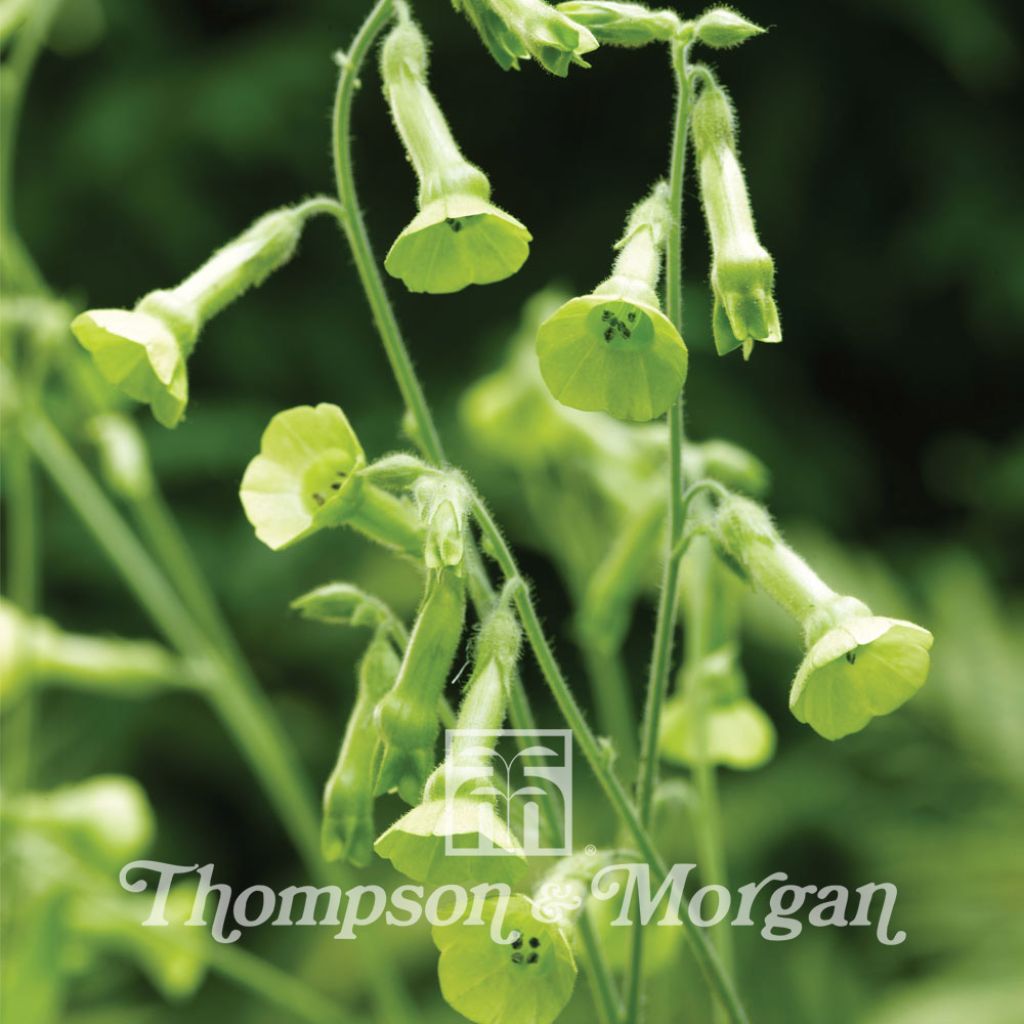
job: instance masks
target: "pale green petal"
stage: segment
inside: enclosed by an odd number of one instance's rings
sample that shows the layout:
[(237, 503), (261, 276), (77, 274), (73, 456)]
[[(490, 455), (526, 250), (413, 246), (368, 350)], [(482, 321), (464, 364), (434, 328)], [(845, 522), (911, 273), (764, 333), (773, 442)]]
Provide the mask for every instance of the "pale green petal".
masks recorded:
[(458, 291), (472, 284), (486, 284), (505, 279), (519, 270), (529, 254), (530, 232), (518, 220), (485, 200), (467, 195), (438, 200), (425, 206), (401, 233), (386, 257), (385, 266), (391, 275), (402, 280), (411, 291), (441, 294)]
[[(414, 880), (432, 886), (448, 884), (474, 884), (480, 882), (515, 882), (524, 875), (527, 865), (520, 844), (497, 815), (492, 804), (484, 800), (456, 799), (449, 803), (443, 800), (431, 800), (412, 808), (381, 835), (373, 846), (378, 855), (391, 861), (397, 870)], [(454, 855), (446, 852), (446, 837), (465, 837), (462, 841), (456, 840), (453, 845), (465, 848), (467, 840), (473, 846), (489, 846), (505, 852), (497, 855)]]
[(542, 376), (554, 397), (567, 406), (586, 411), (603, 411), (623, 420), (646, 421), (661, 415), (673, 405), (685, 380), (688, 360), (685, 344), (669, 320), (655, 307), (639, 302), (604, 294), (571, 299), (543, 323), (538, 331), (537, 350)]
[(475, 1024), (551, 1024), (564, 1009), (572, 995), (577, 971), (571, 948), (564, 934), (556, 925), (538, 921), (533, 914), (533, 904), (525, 895), (514, 895), (508, 900), (503, 920), (502, 935), (519, 934), (514, 943), (505, 945), (492, 942), (489, 926), (498, 908), (499, 899), (486, 900), (481, 916), (483, 925), (454, 924), (432, 928), (433, 939), (441, 954), (438, 969), (442, 995), (451, 1007)]
[(933, 639), (931, 633), (913, 623), (874, 616), (855, 616), (830, 630), (807, 652), (794, 681), (790, 696), (790, 707), (797, 719), (810, 725), (823, 737), (834, 740), (862, 729), (872, 718), (892, 712), (912, 697), (925, 681), (929, 668), (929, 652)]
[[(741, 697), (713, 705), (706, 711), (706, 739), (703, 748), (708, 762), (742, 770), (761, 767), (771, 759), (775, 751), (776, 735), (772, 721), (761, 708), (747, 697)], [(702, 748), (695, 731), (690, 701), (687, 697), (676, 696), (666, 703), (660, 729), (659, 752), (664, 759), (674, 763), (689, 766), (699, 763)]]

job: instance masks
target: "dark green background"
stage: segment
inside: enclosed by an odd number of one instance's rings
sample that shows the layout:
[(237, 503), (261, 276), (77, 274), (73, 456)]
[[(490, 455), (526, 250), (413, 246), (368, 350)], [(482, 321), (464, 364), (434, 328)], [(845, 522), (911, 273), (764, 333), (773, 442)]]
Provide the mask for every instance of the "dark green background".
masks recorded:
[[(741, 9), (772, 32), (712, 61), (734, 96), (758, 229), (775, 258), (785, 344), (720, 361), (710, 347), (707, 247), (692, 178), (686, 193), (686, 337), (693, 356), (686, 400), (690, 434), (727, 437), (752, 449), (773, 469), (772, 507), (840, 586), (859, 587), (883, 614), (913, 613), (936, 634), (934, 678), (908, 709), (833, 747), (788, 718), (785, 687), (798, 658), (795, 637), (755, 605), (746, 669), (780, 731), (780, 757), (758, 776), (725, 778), (731, 868), (741, 882), (781, 869), (806, 882), (897, 881), (908, 944), (887, 950), (861, 932), (808, 933), (788, 944), (742, 938), (740, 980), (759, 1022), (1010, 1021), (1021, 990), (1009, 982), (1024, 936), (1009, 915), (1024, 887), (1012, 850), (1020, 840), (1022, 681), (1019, 628), (1024, 446), (1020, 417), (1024, 320), (1024, 206), (1020, 203), (1020, 55), (1007, 6), (984, 0), (753, 3)], [(336, 75), (330, 51), (347, 44), (367, 3), (103, 0), (105, 29), (90, 47), (44, 56), (29, 94), (17, 163), (17, 225), (50, 282), (77, 305), (126, 306), (150, 288), (173, 283), (265, 209), (331, 188), (328, 115)], [(207, 329), (192, 362), (188, 421), (171, 434), (140, 416), (168, 495), (316, 779), (328, 771), (351, 686), (354, 640), (291, 618), (287, 601), (328, 578), (360, 579), (409, 613), (417, 599), (414, 577), (337, 533), (274, 556), (256, 542), (237, 502), (237, 483), (269, 416), (288, 405), (329, 400), (343, 405), (372, 456), (399, 445), (401, 406), (339, 234), (326, 221), (310, 228), (297, 260)], [(467, 450), (454, 416), (457, 396), (497, 363), (524, 299), (551, 282), (584, 291), (602, 277), (626, 210), (666, 167), (672, 93), (662, 52), (602, 50), (562, 82), (531, 66), (503, 74), (445, 1), (416, 5), (433, 45), (433, 86), (467, 155), (489, 172), (497, 201), (523, 219), (536, 238), (528, 265), (511, 281), (446, 297), (391, 292), (423, 381), (453, 450)], [(113, 769), (139, 776), (159, 812), (158, 859), (217, 863), (219, 875), (238, 884), (299, 882), (291, 852), (254, 784), (210, 716), (184, 697), (142, 707), (56, 695), (47, 699), (37, 759), (43, 784)], [(46, 492), (44, 608), (67, 627), (146, 636), (150, 628), (54, 493)], [(355, 156), (364, 209), (379, 253), (412, 215), (414, 186), (370, 68), (357, 102)], [(303, 959), (314, 984), (348, 991), (343, 950), (323, 937), (278, 934), (252, 935), (252, 945), (287, 966)], [(524, 562), (573, 679), (579, 680), (561, 582), (521, 529)], [(155, 1020), (279, 1020), (225, 984), (212, 980), (194, 1004)], [(435, 1019), (455, 1019), (437, 997), (429, 938), (402, 936), (395, 954)], [(611, 839), (602, 804), (590, 801), (581, 784), (578, 841)], [(652, 1022), (675, 1020), (687, 997), (701, 1005), (696, 978), (689, 997), (653, 989)], [(631, 672), (640, 684), (650, 623), (645, 612), (633, 637)], [(531, 665), (526, 679), (550, 724), (557, 724)], [(520, 523), (514, 493), (498, 515)], [(587, 995), (578, 995), (574, 1019), (590, 1019)], [(82, 1006), (121, 998), (83, 991)], [(680, 828), (669, 850), (690, 856)], [(146, 999), (144, 983), (126, 979), (129, 993)]]

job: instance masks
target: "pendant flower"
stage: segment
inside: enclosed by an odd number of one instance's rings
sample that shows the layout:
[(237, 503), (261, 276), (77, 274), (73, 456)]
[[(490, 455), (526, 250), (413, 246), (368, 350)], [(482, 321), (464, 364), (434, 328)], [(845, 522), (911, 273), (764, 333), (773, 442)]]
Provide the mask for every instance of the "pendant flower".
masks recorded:
[(661, 310), (655, 293), (669, 218), (667, 185), (661, 181), (630, 217), (611, 276), (587, 296), (570, 299), (542, 324), (537, 335), (537, 350), (542, 376), (555, 399), (568, 406), (585, 411), (604, 411), (622, 420), (647, 421), (665, 413), (677, 399), (687, 374), (688, 354), (681, 335)]
[(570, 63), (589, 68), (581, 56), (598, 48), (598, 42), (588, 28), (540, 0), (452, 0), (456, 9), (461, 9), (476, 29), (486, 46), (503, 70), (519, 69), (519, 60), (532, 58), (553, 74), (566, 77)]
[(911, 698), (924, 683), (928, 675), (933, 637), (928, 630), (906, 621), (874, 616), (865, 608), (842, 618), (809, 647), (792, 685), (789, 702), (794, 717), (810, 726), (826, 739), (835, 740), (860, 730), (873, 718), (891, 713)]
[(780, 322), (773, 296), (774, 266), (771, 257), (759, 241), (754, 224), (746, 182), (736, 151), (733, 111), (728, 97), (718, 85), (707, 81), (693, 107), (692, 127), (702, 199), (713, 251), (711, 282), (714, 295), (713, 332), (717, 351), (721, 356), (742, 345), (745, 359), (749, 357), (755, 341), (778, 342), (782, 339)]
[[(732, 648), (723, 648), (706, 657), (701, 663), (684, 671), (684, 677), (691, 674), (697, 678), (685, 678), (678, 692), (666, 703), (660, 729), (659, 752), (665, 760), (685, 766), (708, 763), (746, 770), (762, 767), (774, 754), (776, 738), (774, 726), (768, 716), (746, 693), (746, 684)], [(695, 702), (702, 699), (707, 703), (703, 709), (696, 708)], [(703, 738), (697, 728), (701, 721), (704, 729)]]
[(424, 38), (403, 4), (396, 6), (398, 20), (382, 46), (381, 66), (385, 93), (397, 129), (419, 182), (418, 213), (399, 235), (384, 260), (388, 273), (402, 280), (410, 291), (438, 294), (456, 292), (472, 284), (488, 284), (505, 279), (518, 271), (528, 256), (531, 235), (522, 223), (490, 202), (490, 185), (484, 173), (468, 162), (462, 154), (427, 83), (428, 57)]
[(288, 261), (294, 253), (306, 218), (331, 206), (323, 201), (314, 201), (268, 213), (214, 254), (205, 264), (173, 289), (152, 291), (132, 309), (97, 309), (84, 312), (71, 321), (71, 330), (82, 346), (91, 353), (95, 365), (105, 379), (133, 399), (148, 404), (158, 422), (169, 428), (179, 424), (188, 402), (187, 361), (206, 322), (251, 287), (258, 285), (273, 271)]
[(720, 503), (710, 527), (712, 540), (729, 562), (770, 596), (803, 626), (806, 652), (791, 689), (789, 706), (797, 719), (808, 724), (826, 739), (836, 740), (863, 728), (872, 718), (892, 712), (912, 697), (927, 679), (933, 635), (927, 630), (910, 622), (874, 616), (866, 604), (852, 597), (839, 595), (825, 584), (801, 557), (783, 541), (767, 512), (758, 503), (732, 494)]
[[(534, 903), (526, 896), (517, 894), (507, 898), (497, 897), (484, 901), (482, 912), (483, 925), (469, 925), (461, 922), (432, 928), (433, 940), (440, 952), (438, 972), (442, 994), (450, 1006), (475, 1024), (552, 1024), (567, 1005), (574, 989), (577, 969), (570, 945), (562, 929), (557, 924), (539, 920), (534, 913)], [(491, 924), (500, 912), (502, 925), (501, 934), (512, 939), (507, 944), (497, 943), (491, 937)]]

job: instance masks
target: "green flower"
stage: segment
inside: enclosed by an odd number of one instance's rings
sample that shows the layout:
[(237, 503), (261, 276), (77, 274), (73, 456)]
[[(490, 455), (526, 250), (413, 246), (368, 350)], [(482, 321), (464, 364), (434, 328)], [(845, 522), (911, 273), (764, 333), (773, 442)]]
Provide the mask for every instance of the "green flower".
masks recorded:
[[(567, 1005), (574, 989), (577, 970), (568, 940), (559, 925), (539, 920), (534, 914), (534, 905), (528, 897), (518, 894), (506, 899), (499, 897), (485, 900), (482, 912), (483, 925), (471, 925), (460, 922), (432, 928), (433, 940), (440, 952), (438, 971), (442, 995), (450, 1006), (475, 1024), (551, 1024)], [(501, 935), (512, 940), (507, 943), (494, 942), (490, 934), (492, 921), (501, 913)]]
[(667, 187), (662, 181), (631, 215), (611, 276), (589, 295), (569, 300), (542, 324), (537, 335), (537, 350), (542, 376), (554, 397), (567, 406), (586, 411), (604, 411), (622, 420), (647, 421), (665, 413), (676, 400), (687, 375), (687, 349), (677, 329), (661, 311), (655, 292), (669, 216)]
[(326, 860), (333, 861), (344, 858), (356, 866), (363, 867), (370, 863), (375, 830), (373, 816), (375, 762), (379, 741), (372, 721), (376, 704), (392, 686), (399, 672), (400, 660), (386, 632), (388, 626), (381, 626), (358, 665), (358, 685), (355, 703), (350, 714), (335, 767), (325, 787), (323, 799), (322, 852)]
[(300, 406), (283, 411), (272, 418), (262, 437), (260, 452), (248, 465), (241, 484), (240, 495), (245, 512), (259, 539), (274, 551), (296, 542), (324, 527), (338, 524), (344, 520), (358, 494), (361, 482), (356, 475), (366, 462), (363, 450), (343, 411), (335, 405), (324, 403), (315, 406)]
[(154, 296), (148, 296), (133, 310), (111, 309), (90, 310), (77, 316), (71, 323), (71, 330), (82, 346), (91, 353), (94, 363), (103, 377), (131, 398), (149, 405), (157, 421), (166, 427), (175, 427), (183, 416), (188, 400), (188, 385), (185, 362), (195, 342), (196, 328), (185, 319), (168, 316)]
[(715, 49), (723, 49), (735, 47), (752, 37), (764, 33), (765, 29), (748, 20), (728, 8), (721, 7), (708, 10), (696, 21), (696, 35), (699, 42)]
[[(449, 884), (471, 885), (482, 881), (513, 884), (521, 878), (528, 867), (521, 845), (497, 814), (491, 797), (445, 799), (442, 790), (435, 798), (428, 798), (404, 814), (377, 839), (374, 848), (378, 855), (391, 861), (396, 869), (413, 880), (433, 887)], [(467, 843), (474, 848), (506, 852), (476, 855), (449, 853), (451, 849), (467, 848)]]
[(667, 42), (678, 36), (683, 26), (678, 14), (671, 10), (652, 10), (640, 4), (616, 2), (612, 0), (569, 0), (558, 5), (557, 10), (590, 29), (594, 34), (599, 43), (625, 47), (640, 47), (653, 42)]
[(251, 287), (258, 285), (273, 271), (288, 261), (295, 252), (305, 220), (331, 206), (317, 199), (300, 205), (269, 212), (215, 253), (206, 263), (173, 289), (152, 291), (132, 309), (96, 309), (80, 314), (71, 323), (71, 331), (88, 352), (103, 377), (133, 399), (148, 404), (158, 422), (169, 428), (179, 424), (188, 402), (186, 363), (206, 322)]
[(532, 58), (549, 71), (561, 77), (567, 76), (570, 64), (589, 67), (581, 56), (598, 48), (598, 42), (588, 28), (540, 0), (452, 0), (455, 8), (464, 12), (499, 65), (505, 70), (512, 68), (518, 70), (520, 60)]
[[(679, 691), (666, 703), (660, 727), (659, 752), (665, 760), (685, 766), (707, 763), (723, 765), (736, 769), (753, 769), (763, 766), (774, 754), (776, 738), (773, 724), (764, 711), (746, 695), (746, 684), (732, 648), (724, 648), (709, 655), (697, 666), (685, 670), (684, 675), (694, 674), (697, 678), (685, 678)], [(703, 709), (695, 709), (696, 700), (707, 701)], [(702, 720), (704, 736), (698, 732), (697, 725)], [(695, 710), (702, 710), (703, 715), (695, 714)]]
[(924, 683), (928, 674), (933, 636), (929, 631), (910, 622), (871, 615), (865, 608), (844, 616), (809, 647), (793, 682), (789, 701), (792, 712), (799, 721), (806, 723), (826, 739), (835, 740), (860, 730), (873, 718), (891, 713), (911, 698)]
[(742, 345), (745, 358), (750, 356), (754, 342), (779, 342), (782, 338), (780, 322), (773, 296), (774, 263), (757, 237), (745, 179), (736, 151), (733, 111), (728, 97), (716, 84), (704, 84), (693, 109), (692, 127), (702, 199), (713, 251), (711, 282), (714, 295), (713, 330), (716, 348), (723, 355)]
[(419, 180), (418, 213), (398, 237), (385, 258), (385, 269), (414, 292), (452, 293), (473, 284), (488, 284), (507, 278), (516, 272), (527, 259), (531, 235), (524, 225), (489, 201), (491, 188), (485, 174), (464, 158), (427, 83), (428, 60), (425, 40), (403, 4), (397, 7), (398, 21), (383, 44), (381, 61), (384, 89), (396, 127)]

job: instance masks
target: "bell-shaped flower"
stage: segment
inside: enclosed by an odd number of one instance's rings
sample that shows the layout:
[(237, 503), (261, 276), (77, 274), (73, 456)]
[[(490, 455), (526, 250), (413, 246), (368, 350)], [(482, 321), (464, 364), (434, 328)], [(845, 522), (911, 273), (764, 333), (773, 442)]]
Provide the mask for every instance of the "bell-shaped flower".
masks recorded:
[(395, 684), (376, 706), (375, 720), (382, 742), (382, 755), (376, 787), (378, 793), (396, 791), (408, 804), (417, 805), (431, 771), (436, 764), (435, 748), (440, 726), (437, 710), (463, 632), (465, 613), (465, 583), (457, 571), (448, 568), (430, 571), (424, 595)]
[(911, 622), (871, 615), (866, 609), (842, 617), (809, 646), (792, 685), (789, 703), (795, 718), (808, 724), (825, 739), (835, 740), (860, 730), (873, 718), (891, 713), (911, 698), (924, 683), (928, 675), (933, 637), (929, 631)]
[(733, 647), (725, 647), (708, 655), (696, 665), (684, 668), (682, 684), (677, 693), (666, 702), (660, 725), (659, 754), (667, 761), (689, 767), (704, 763), (722, 765), (735, 769), (754, 769), (762, 766), (773, 757), (776, 739), (775, 729), (769, 717), (746, 693), (746, 684)]
[(531, 235), (522, 223), (490, 202), (490, 185), (484, 173), (468, 162), (462, 154), (427, 83), (428, 60), (425, 40), (403, 4), (398, 7), (398, 22), (383, 43), (381, 62), (384, 90), (396, 126), (419, 182), (417, 215), (399, 235), (385, 258), (385, 269), (414, 292), (451, 293), (473, 284), (488, 284), (507, 278), (520, 268), (528, 256)]
[[(493, 897), (483, 901), (480, 925), (460, 921), (449, 925), (437, 925), (432, 930), (433, 940), (440, 952), (438, 972), (443, 997), (452, 1008), (475, 1024), (550, 1024), (558, 1018), (573, 994), (577, 971), (572, 949), (562, 927), (537, 915), (531, 898), (517, 893), (509, 897)], [(497, 915), (501, 938), (509, 941), (499, 942), (492, 936)]]
[(499, 65), (505, 70), (518, 69), (520, 60), (532, 58), (547, 70), (561, 77), (567, 76), (570, 64), (589, 67), (581, 56), (598, 48), (598, 41), (586, 26), (541, 0), (454, 0), (455, 7), (464, 12)]
[(364, 452), (341, 408), (323, 402), (315, 407), (302, 405), (283, 411), (272, 418), (262, 437), (260, 453), (248, 464), (240, 488), (241, 503), (259, 539), (274, 551), (286, 547), (325, 527), (349, 525), (384, 545), (417, 555), (422, 551), (422, 530), (411, 507), (361, 479), (359, 473), (366, 463)]
[(133, 309), (93, 309), (80, 314), (71, 322), (71, 329), (105, 379), (133, 399), (148, 404), (159, 423), (174, 428), (184, 415), (188, 399), (186, 363), (206, 322), (251, 287), (256, 286), (293, 256), (305, 221), (313, 214), (332, 211), (335, 205), (319, 198), (268, 213), (210, 257), (200, 268), (174, 288), (154, 291), (142, 298)]
[(713, 332), (718, 354), (725, 354), (742, 345), (745, 358), (749, 356), (755, 341), (778, 342), (782, 339), (780, 322), (773, 296), (774, 265), (770, 255), (760, 242), (755, 229), (745, 177), (737, 155), (733, 114), (729, 98), (716, 84), (706, 83), (693, 106), (692, 127), (702, 199), (713, 252), (711, 282), (714, 295)]
[(890, 713), (911, 698), (927, 679), (933, 636), (928, 630), (909, 622), (875, 616), (864, 602), (835, 593), (793, 549), (783, 541), (766, 510), (751, 500), (733, 494), (721, 502), (711, 523), (711, 536), (723, 557), (791, 614), (802, 626), (807, 650), (790, 692), (790, 707), (796, 717), (826, 738), (835, 740), (863, 728), (871, 718)]
[(670, 217), (667, 186), (662, 181), (631, 214), (611, 276), (589, 295), (569, 300), (542, 324), (536, 340), (541, 373), (553, 396), (567, 406), (586, 411), (603, 411), (623, 420), (646, 421), (664, 414), (676, 400), (687, 375), (688, 351), (676, 327), (662, 312), (655, 292)]
[(323, 801), (322, 850), (325, 860), (334, 861), (344, 858), (356, 866), (363, 867), (370, 863), (375, 832), (373, 816), (375, 771), (378, 739), (373, 722), (375, 706), (395, 682), (401, 663), (384, 626), (379, 628), (358, 666), (358, 684), (355, 702), (350, 713), (336, 764), (325, 786)]

